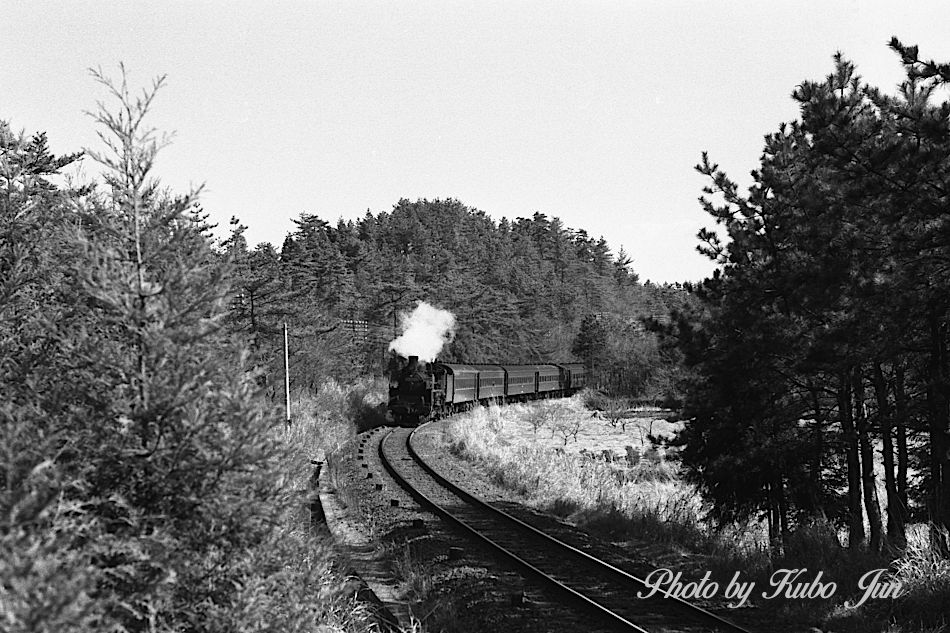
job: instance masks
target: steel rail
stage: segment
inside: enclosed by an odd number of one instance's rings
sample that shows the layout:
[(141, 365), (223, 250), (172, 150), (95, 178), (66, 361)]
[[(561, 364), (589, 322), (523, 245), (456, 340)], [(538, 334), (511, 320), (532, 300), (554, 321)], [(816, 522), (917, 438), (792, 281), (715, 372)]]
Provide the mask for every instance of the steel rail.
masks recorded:
[[(424, 470), (443, 487), (472, 504), (509, 522), (514, 524), (519, 528), (543, 539), (560, 549), (565, 550), (585, 559), (622, 582), (635, 584), (639, 589), (651, 589), (655, 587), (646, 581), (558, 539), (539, 529), (486, 502), (446, 479), (421, 457), (412, 445), (412, 436), (425, 425), (420, 425), (410, 433), (407, 439), (408, 452), (418, 464)], [(676, 596), (664, 596), (665, 600), (678, 604), (701, 618), (715, 623), (726, 630), (736, 633), (751, 633), (745, 629), (705, 609)]]
[[(480, 532), (432, 500), (414, 486), (393, 466), (385, 448), (386, 441), (394, 434), (391, 430), (379, 443), (379, 453), (382, 464), (389, 474), (412, 496), (424, 507), (428, 508), (475, 539), (483, 543), (531, 575), (554, 588), (555, 590), (580, 603), (583, 607), (608, 621), (611, 625), (618, 626), (623, 630), (635, 633), (651, 633), (554, 578)], [(407, 448), (409, 445), (409, 436), (407, 436)]]
[[(406, 437), (406, 448), (412, 460), (442, 487), (481, 511), (512, 525), (518, 530), (539, 538), (553, 548), (572, 554), (595, 566), (601, 573), (622, 585), (632, 585), (639, 590), (655, 588), (642, 579), (568, 544), (488, 503), (446, 479), (421, 457), (413, 446), (412, 438), (421, 425)], [(405, 480), (388, 461), (383, 448), (388, 436), (379, 445), (380, 455), (384, 465), (393, 477), (408, 491), (425, 505), (434, 508), (437, 513), (502, 554), (533, 575), (554, 586), (560, 591), (581, 602), (586, 607), (629, 630), (645, 632), (643, 628), (633, 623), (533, 566), (512, 552), (488, 538), (443, 508)], [(675, 596), (664, 596), (658, 592), (657, 599), (685, 610), (694, 618), (715, 626), (715, 630), (736, 633), (749, 633), (747, 630), (701, 607)]]

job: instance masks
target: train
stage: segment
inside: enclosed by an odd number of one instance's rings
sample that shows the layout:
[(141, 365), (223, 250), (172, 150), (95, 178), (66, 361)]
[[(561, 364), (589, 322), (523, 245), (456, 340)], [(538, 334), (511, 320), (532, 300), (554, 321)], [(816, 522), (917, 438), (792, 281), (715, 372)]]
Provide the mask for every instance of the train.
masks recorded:
[(437, 362), (421, 363), (416, 355), (404, 360), (398, 359), (391, 371), (388, 410), (397, 425), (412, 425), (436, 419), (492, 401), (502, 403), (571, 395), (588, 385), (588, 374), (583, 363), (536, 364), (464, 364)]

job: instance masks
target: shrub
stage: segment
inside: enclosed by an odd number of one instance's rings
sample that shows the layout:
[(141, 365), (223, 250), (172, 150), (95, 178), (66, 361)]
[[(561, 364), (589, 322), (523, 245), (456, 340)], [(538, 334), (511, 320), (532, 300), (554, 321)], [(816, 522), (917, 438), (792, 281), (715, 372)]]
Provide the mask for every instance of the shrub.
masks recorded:
[(532, 428), (536, 435), (538, 430), (549, 425), (551, 421), (551, 409), (543, 406), (536, 406), (530, 408), (524, 417), (526, 421)]
[(558, 405), (549, 406), (552, 431), (552, 436), (557, 433), (562, 439), (565, 447), (569, 439), (573, 438), (576, 443), (577, 435), (581, 427), (581, 418), (564, 409)]

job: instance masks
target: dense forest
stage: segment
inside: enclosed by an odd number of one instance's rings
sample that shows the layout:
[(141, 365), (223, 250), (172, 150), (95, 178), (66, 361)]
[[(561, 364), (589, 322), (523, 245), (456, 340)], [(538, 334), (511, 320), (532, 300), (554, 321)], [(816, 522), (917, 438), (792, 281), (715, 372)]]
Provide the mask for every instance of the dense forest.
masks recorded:
[(279, 251), (267, 243), (250, 250), (243, 236), (244, 227), (235, 222), (225, 249), (238, 266), (237, 293), (232, 310), (232, 326), (253, 341), (258, 360), (270, 376), (280, 376), (282, 324), (288, 321), (293, 340), (291, 375), (302, 387), (328, 373), (346, 378), (363, 373), (384, 373), (388, 363), (388, 343), (399, 335), (399, 315), (423, 300), (454, 313), (457, 322), (454, 337), (439, 358), (459, 362), (543, 362), (579, 359), (588, 363), (605, 389), (658, 401), (676, 395), (676, 352), (660, 350), (654, 335), (642, 326), (645, 319), (664, 319), (672, 309), (682, 309), (691, 299), (682, 287), (640, 283), (624, 250), (613, 256), (605, 240), (563, 226), (560, 220), (536, 212), (529, 218), (496, 220), (455, 200), (400, 200), (390, 212), (368, 213), (358, 221), (338, 221), (335, 226), (313, 215), (302, 213)]
[[(290, 324), (294, 390), (321, 389), (326, 378), (349, 379), (385, 371), (401, 313), (423, 299), (457, 314), (457, 331), (443, 358), (448, 360), (521, 361), (585, 359), (608, 389), (660, 399), (674, 391), (676, 351), (664, 352), (642, 322), (688, 302), (684, 289), (639, 284), (626, 254), (611, 255), (606, 244), (542, 215), (500, 223), (455, 201), (399, 201), (391, 211), (333, 225), (304, 213), (278, 251), (268, 243), (249, 249), (238, 221), (225, 240), (216, 239), (195, 191), (180, 195), (165, 190), (153, 174), (155, 158), (166, 142), (145, 120), (163, 79), (138, 95), (128, 89), (123, 68), (121, 82), (92, 73), (116, 105), (92, 113), (104, 147), (63, 156), (52, 155), (45, 133), (27, 135), (0, 121), (0, 529), (0, 609), (10, 630), (39, 631), (310, 630), (348, 610), (341, 587), (331, 586), (333, 560), (294, 521), (312, 457), (301, 448), (308, 438), (289, 439), (273, 388), (282, 378), (282, 325)], [(103, 167), (102, 179), (75, 184), (67, 171), (81, 159)]]
[[(917, 49), (892, 40), (908, 75), (893, 96), (865, 83), (848, 60), (836, 55), (834, 70), (824, 81), (805, 81), (792, 94), (800, 106), (800, 118), (766, 137), (760, 166), (747, 196), (705, 155), (697, 169), (710, 179), (702, 205), (725, 231), (727, 240), (712, 231), (702, 231), (703, 250), (721, 266), (716, 275), (694, 289), (702, 307), (691, 314), (680, 314), (671, 329), (694, 378), (685, 403), (686, 428), (679, 438), (687, 471), (714, 503), (718, 518), (727, 521), (765, 514), (775, 543), (781, 545), (796, 528), (826, 518), (847, 528), (849, 546), (877, 551), (904, 546), (908, 520), (932, 521), (934, 545), (946, 553), (950, 513), (950, 221), (950, 102), (934, 103), (938, 88), (950, 81), (949, 66), (919, 60)], [(878, 473), (883, 476), (884, 499), (878, 499)]]

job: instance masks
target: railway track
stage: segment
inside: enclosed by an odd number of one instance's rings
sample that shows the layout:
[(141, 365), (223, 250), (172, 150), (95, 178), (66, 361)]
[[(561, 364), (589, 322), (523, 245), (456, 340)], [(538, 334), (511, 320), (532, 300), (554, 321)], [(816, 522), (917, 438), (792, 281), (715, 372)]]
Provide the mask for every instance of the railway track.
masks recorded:
[(487, 545), (529, 576), (539, 580), (562, 598), (585, 610), (612, 629), (642, 633), (749, 633), (744, 629), (684, 600), (659, 596), (638, 599), (638, 592), (650, 593), (645, 581), (567, 544), (481, 500), (443, 478), (420, 457), (412, 447), (411, 437), (414, 429), (397, 428), (388, 433), (378, 445), (383, 468), (423, 506), (429, 508), (473, 538)]

